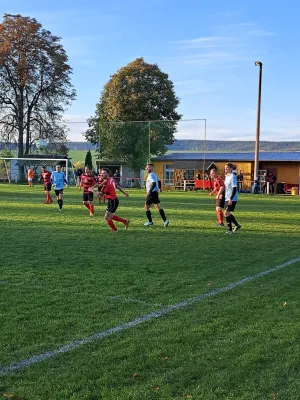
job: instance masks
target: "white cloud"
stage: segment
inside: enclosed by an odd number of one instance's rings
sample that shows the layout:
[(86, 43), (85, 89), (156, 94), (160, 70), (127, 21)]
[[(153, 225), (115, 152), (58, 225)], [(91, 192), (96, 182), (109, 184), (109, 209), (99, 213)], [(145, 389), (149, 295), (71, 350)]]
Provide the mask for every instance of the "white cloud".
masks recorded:
[(201, 37), (192, 39), (181, 40), (173, 42), (170, 42), (178, 46), (183, 49), (204, 48), (214, 48), (222, 46), (225, 46), (228, 41), (233, 39), (232, 38), (219, 36), (209, 36), (205, 37)]
[(252, 30), (247, 33), (251, 36), (262, 37), (274, 36), (276, 34), (270, 31), (260, 30)]

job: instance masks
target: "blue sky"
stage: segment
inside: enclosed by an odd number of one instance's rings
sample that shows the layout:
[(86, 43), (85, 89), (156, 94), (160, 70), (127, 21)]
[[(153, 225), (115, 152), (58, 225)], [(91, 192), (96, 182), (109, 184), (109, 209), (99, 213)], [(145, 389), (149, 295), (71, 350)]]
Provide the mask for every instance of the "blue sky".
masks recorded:
[[(77, 91), (77, 99), (65, 115), (69, 121), (83, 121), (93, 114), (103, 86), (114, 72), (124, 65), (138, 57), (144, 57), (145, 61), (157, 63), (163, 71), (168, 73), (181, 100), (179, 110), (184, 119), (197, 118), (207, 118), (207, 139), (240, 140), (253, 140), (255, 136), (257, 96), (258, 68), (253, 65), (255, 60), (263, 61), (263, 80), (261, 130), (261, 140), (300, 140), (299, 81), (300, 54), (298, 50), (300, 2), (296, 0), (249, 0), (245, 1), (221, 0), (202, 1), (198, 0), (126, 0), (89, 0), (83, 1), (55, 0), (44, 2), (37, 0), (0, 0), (1, 15), (5, 13), (19, 13), (23, 15), (34, 17), (55, 35), (61, 36), (73, 70), (72, 81)], [(178, 138), (203, 138), (203, 122), (181, 123)], [(86, 128), (84, 124), (70, 124), (70, 139), (82, 139), (80, 132)]]

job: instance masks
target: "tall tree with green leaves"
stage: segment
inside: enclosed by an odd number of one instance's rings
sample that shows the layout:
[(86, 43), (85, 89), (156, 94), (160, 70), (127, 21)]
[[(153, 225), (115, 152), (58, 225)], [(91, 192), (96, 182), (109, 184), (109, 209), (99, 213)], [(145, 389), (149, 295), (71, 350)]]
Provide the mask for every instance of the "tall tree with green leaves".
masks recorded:
[(181, 117), (176, 110), (179, 104), (179, 100), (175, 93), (174, 86), (167, 74), (161, 71), (157, 64), (146, 63), (143, 58), (139, 58), (123, 67), (113, 75), (103, 89), (100, 100), (96, 107), (96, 114), (88, 120), (89, 128), (85, 134), (86, 139), (94, 144), (99, 144), (99, 138), (101, 143), (101, 157), (105, 159), (116, 159), (124, 162), (132, 169), (137, 171), (144, 166), (149, 157), (149, 149), (152, 156), (164, 154), (168, 145), (173, 143), (178, 121)]
[(93, 166), (92, 163), (92, 155), (90, 150), (86, 153), (85, 162), (85, 166), (88, 166), (91, 170)]
[[(18, 157), (22, 157), (24, 153), (29, 154), (32, 143), (38, 136), (51, 141), (50, 133), (57, 132), (55, 125), (61, 118), (62, 113), (75, 97), (75, 91), (71, 83), (70, 77), (72, 70), (68, 63), (68, 58), (59, 38), (43, 28), (34, 18), (5, 14), (0, 27), (0, 122), (2, 129), (12, 142), (14, 138), (18, 144)], [(53, 139), (61, 141), (67, 139), (65, 130), (60, 130), (60, 137)]]

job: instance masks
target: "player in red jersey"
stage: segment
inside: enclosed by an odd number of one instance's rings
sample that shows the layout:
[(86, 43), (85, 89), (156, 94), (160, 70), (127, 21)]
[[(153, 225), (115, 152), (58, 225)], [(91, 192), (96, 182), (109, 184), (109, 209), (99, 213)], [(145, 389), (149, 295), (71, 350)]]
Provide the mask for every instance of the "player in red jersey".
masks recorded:
[(50, 194), (51, 188), (51, 181), (50, 183), (51, 177), (51, 172), (48, 171), (44, 165), (41, 170), (40, 181), (42, 178), (44, 185), (44, 192), (46, 196), (46, 200), (45, 200), (44, 204), (49, 204), (53, 203), (53, 201)]
[(105, 196), (103, 192), (102, 191), (102, 185), (104, 180), (102, 175), (100, 170), (97, 177), (98, 187), (98, 196), (97, 194), (99, 203), (100, 205), (101, 201), (102, 200), (105, 205)]
[(93, 189), (96, 184), (96, 180), (92, 174), (92, 172), (88, 166), (85, 166), (85, 171), (81, 176), (80, 184), (79, 188), (80, 190), (82, 186), (83, 188), (83, 204), (90, 212), (90, 216), (94, 216), (93, 194)]
[(225, 192), (225, 184), (223, 180), (218, 174), (218, 173), (217, 169), (212, 169), (210, 172), (210, 176), (211, 178), (214, 182), (214, 188), (210, 194), (211, 197), (215, 192), (216, 194), (216, 206), (217, 222), (218, 220), (217, 226), (224, 226), (223, 218), (224, 218), (222, 209), (224, 209), (225, 201), (224, 190)]
[(113, 177), (111, 177), (111, 172), (108, 168), (103, 168), (101, 172), (103, 178), (103, 182), (101, 186), (102, 187), (102, 191), (105, 195), (108, 201), (108, 204), (104, 219), (105, 219), (107, 223), (111, 228), (110, 233), (116, 233), (117, 231), (116, 227), (113, 221), (121, 222), (125, 225), (125, 230), (128, 230), (129, 220), (120, 217), (114, 214), (118, 207), (119, 203), (118, 198), (116, 194), (116, 189), (120, 190), (124, 194), (125, 198), (129, 196), (115, 181)]

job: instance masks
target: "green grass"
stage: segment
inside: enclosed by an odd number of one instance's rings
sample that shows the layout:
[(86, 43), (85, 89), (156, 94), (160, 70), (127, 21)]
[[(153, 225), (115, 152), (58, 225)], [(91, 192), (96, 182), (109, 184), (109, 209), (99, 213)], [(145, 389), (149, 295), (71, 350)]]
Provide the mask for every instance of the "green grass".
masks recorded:
[[(85, 158), (87, 153), (87, 151), (83, 150), (70, 150), (68, 153), (69, 158), (70, 158), (72, 163), (74, 164), (79, 161), (80, 161), (83, 163), (85, 162)], [(97, 160), (98, 160), (98, 156), (96, 152), (97, 151), (91, 151), (92, 157), (93, 165), (95, 165)]]
[[(43, 206), (44, 196), (41, 184), (34, 187), (0, 185), (1, 227), (0, 233), (1, 253), (0, 284), (1, 319), (0, 324), (0, 368), (76, 340), (121, 324), (161, 308), (218, 288), (300, 256), (299, 243), (300, 197), (270, 197), (241, 195), (235, 215), (244, 228), (229, 238), (223, 230), (215, 227), (214, 201), (207, 194), (166, 192), (161, 195), (162, 204), (170, 221), (169, 227), (165, 230), (158, 215), (153, 211), (155, 225), (149, 229), (144, 228), (144, 191), (132, 190), (128, 199), (121, 196), (118, 215), (131, 218), (130, 229), (125, 232), (121, 226), (118, 235), (110, 235), (103, 219), (104, 205), (96, 205), (95, 218), (89, 218), (88, 212), (81, 204), (81, 193), (75, 188), (65, 189), (65, 202), (63, 212), (59, 214), (56, 204)], [(300, 281), (299, 262), (281, 270), (153, 320), (94, 342), (0, 378), (0, 395), (11, 394), (13, 399), (34, 400), (114, 400), (141, 399), (254, 400), (297, 400), (300, 392), (299, 369), (300, 334), (299, 319)]]

